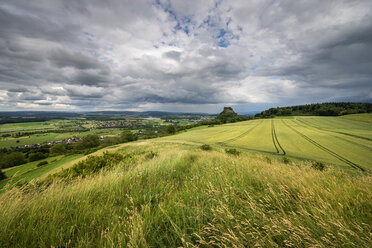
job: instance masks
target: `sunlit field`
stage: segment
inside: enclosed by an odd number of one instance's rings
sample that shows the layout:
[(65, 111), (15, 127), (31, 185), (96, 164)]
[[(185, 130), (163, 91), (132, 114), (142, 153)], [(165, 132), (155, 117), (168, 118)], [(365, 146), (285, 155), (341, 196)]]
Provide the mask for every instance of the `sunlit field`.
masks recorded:
[(346, 168), (350, 168), (362, 170), (372, 170), (372, 126), (370, 123), (334, 117), (294, 117), (292, 118), (264, 119), (256, 120), (205, 128), (169, 137), (162, 138), (163, 141), (188, 141), (203, 144), (207, 144), (235, 148), (248, 151), (257, 152), (269, 155), (280, 155), (295, 159), (301, 159), (319, 161), (336, 165)]

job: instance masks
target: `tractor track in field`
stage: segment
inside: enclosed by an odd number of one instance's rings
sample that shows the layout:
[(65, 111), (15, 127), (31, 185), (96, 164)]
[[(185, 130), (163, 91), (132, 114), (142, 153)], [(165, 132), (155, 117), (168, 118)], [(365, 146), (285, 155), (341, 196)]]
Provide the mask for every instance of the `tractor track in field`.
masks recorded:
[(365, 170), (364, 168), (357, 164), (345, 158), (329, 149), (323, 146), (310, 138), (304, 134), (300, 132), (294, 128), (290, 126), (285, 122), (283, 122), (286, 126), (308, 141), (312, 144), (321, 149), (329, 154), (333, 156), (339, 160), (349, 165), (353, 168), (356, 169), (358, 169), (364, 172)]
[(317, 129), (325, 131), (330, 132), (336, 133), (348, 136), (361, 139), (369, 141), (372, 141), (372, 139), (370, 138), (359, 136), (354, 134), (344, 133), (346, 132), (334, 131), (330, 130), (314, 126), (310, 124), (305, 121), (300, 119), (295, 119), (298, 121), (304, 124), (312, 127)]
[(218, 142), (215, 144), (225, 144), (230, 143), (241, 138), (245, 136), (258, 126), (263, 122), (261, 121), (258, 123), (257, 124), (246, 131), (235, 137), (224, 141), (222, 142)]
[(283, 148), (279, 142), (278, 138), (277, 138), (274, 122), (273, 118), (271, 121), (271, 130), (272, 140), (276, 150), (278, 154), (282, 155), (286, 155), (286, 151)]
[[(298, 121), (300, 125), (306, 128), (310, 128), (309, 127), (314, 129), (318, 132), (325, 132), (336, 133), (325, 129), (322, 129), (309, 124), (304, 121), (302, 121), (298, 119), (295, 120)], [(362, 144), (349, 140), (345, 138), (340, 137), (333, 134), (332, 136), (336, 138), (344, 141), (357, 146), (362, 147), (370, 151), (372, 151), (372, 148)]]

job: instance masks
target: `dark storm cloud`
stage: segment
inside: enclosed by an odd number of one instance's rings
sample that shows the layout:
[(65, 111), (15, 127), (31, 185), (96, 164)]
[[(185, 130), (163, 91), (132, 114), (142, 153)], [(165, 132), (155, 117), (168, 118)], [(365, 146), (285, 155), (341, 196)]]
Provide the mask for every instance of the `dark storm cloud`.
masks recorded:
[[(363, 95), (368, 93), (371, 89), (372, 85), (371, 81), (372, 77), (372, 17), (368, 25), (359, 26), (358, 25), (340, 30), (335, 37), (331, 37), (325, 40), (316, 47), (312, 49), (304, 49), (301, 53), (303, 58), (294, 65), (285, 66), (276, 68), (274, 74), (283, 76), (287, 78), (293, 79), (299, 82), (305, 82), (304, 86), (314, 87), (315, 86), (338, 89), (348, 89), (355, 92), (359, 92)], [(363, 99), (366, 100), (372, 100), (372, 99)]]
[(18, 87), (16, 88), (9, 88), (6, 90), (10, 93), (21, 93), (27, 91), (27, 90), (26, 88)]
[(22, 93), (19, 97), (19, 100), (36, 101), (34, 100), (45, 100), (45, 97), (44, 96), (37, 93), (33, 93), (27, 92), (26, 93)]
[(107, 83), (109, 79), (107, 76), (103, 75), (98, 71), (93, 71), (78, 71), (71, 79), (71, 83), (73, 83), (79, 85), (88, 85), (92, 86), (99, 85), (103, 86)]
[(98, 1), (75, 0), (37, 1), (16, 0), (14, 1), (0, 1), (0, 109), (18, 108), (63, 109), (111, 109), (126, 108), (147, 109), (160, 108), (181, 110), (183, 105), (190, 112), (189, 106), (197, 106), (199, 111), (217, 111), (218, 106), (226, 104), (246, 106), (250, 104), (262, 106), (329, 101), (372, 101), (372, 14), (372, 1), (248, 1), (244, 0), (228, 1), (207, 0), (203, 1), (153, 0), (127, 1), (116, 0)]
[[(40, 12), (38, 14), (39, 9), (27, 9), (23, 8), (17, 9), (17, 7), (10, 4), (12, 3), (5, 4), (3, 3), (2, 9), (0, 6), (0, 24), (1, 36), (7, 40), (10, 41), (18, 36), (21, 36), (33, 38), (43, 38), (47, 40), (52, 40), (60, 42), (63, 41), (76, 41), (76, 37), (74, 36), (74, 32), (80, 28), (76, 25), (63, 23), (59, 23), (50, 19), (43, 18), (44, 13)], [(21, 1), (14, 1), (17, 2), (23, 2)]]
[(49, 56), (49, 60), (57, 66), (62, 68), (65, 67), (70, 67), (82, 70), (89, 69), (97, 69), (101, 67), (102, 66), (98, 61), (93, 59), (93, 58), (86, 56), (80, 53), (70, 53), (69, 51), (61, 50), (56, 50), (51, 52)]

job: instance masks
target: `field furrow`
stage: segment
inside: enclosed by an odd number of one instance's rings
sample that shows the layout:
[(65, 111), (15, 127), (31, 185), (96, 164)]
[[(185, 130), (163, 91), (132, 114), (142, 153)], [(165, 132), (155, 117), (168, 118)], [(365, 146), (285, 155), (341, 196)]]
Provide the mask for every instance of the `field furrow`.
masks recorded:
[[(237, 136), (230, 139), (226, 140), (222, 142), (216, 142), (219, 143), (223, 143), (225, 144), (230, 143), (239, 139), (247, 135), (254, 129), (262, 123), (262, 121), (259, 122), (255, 125), (252, 127), (251, 127), (246, 131)], [(245, 127), (245, 128), (249, 125), (247, 125), (243, 127)]]
[(286, 155), (286, 151), (283, 148), (279, 142), (278, 138), (277, 138), (274, 122), (273, 118), (271, 121), (272, 131), (272, 139), (275, 147), (278, 154), (285, 155)]
[[(275, 122), (276, 131), (277, 135), (280, 139), (281, 144), (284, 148), (285, 146), (286, 156), (292, 158), (306, 160), (322, 161), (326, 163), (338, 164), (343, 167), (348, 168), (348, 167), (323, 150), (317, 147), (310, 143), (305, 139), (287, 126), (290, 125), (296, 126), (296, 123), (289, 120), (281, 120)], [(286, 125), (283, 123), (287, 123), (288, 125)]]
[(353, 162), (337, 153), (322, 145), (309, 137), (303, 133), (297, 130), (292, 126), (290, 126), (286, 123), (284, 122), (287, 126), (299, 135), (308, 141), (312, 144), (316, 146), (325, 151), (339, 160), (347, 164), (356, 169), (361, 169), (359, 170), (365, 171), (365, 169), (359, 165)]
[[(365, 141), (365, 140), (369, 140), (362, 137), (355, 137), (352, 135), (348, 136), (350, 137), (345, 137), (342, 133), (340, 136), (340, 133), (331, 131), (329, 130), (318, 128), (316, 126), (309, 124), (301, 119), (296, 119), (299, 125), (309, 128), (310, 128), (319, 132), (327, 133), (329, 135), (335, 138), (349, 143), (355, 146), (357, 146), (370, 152), (372, 152), (372, 142)], [(359, 140), (353, 140), (353, 138), (357, 138)], [(365, 139), (364, 141), (362, 140), (361, 142), (360, 138)]]
[(298, 118), (295, 120), (297, 120), (302, 123), (308, 126), (310, 126), (319, 130), (331, 132), (338, 134), (340, 134), (352, 137), (369, 141), (372, 141), (372, 138), (366, 137), (365, 137), (358, 135), (341, 131), (338, 131), (332, 130), (328, 128), (323, 128), (310, 123), (309, 122), (309, 121), (304, 118)]
[(367, 123), (355, 123), (356, 121), (347, 120), (338, 118), (322, 117), (314, 117), (308, 118), (300, 117), (295, 119), (306, 124), (318, 129), (336, 133), (344, 135), (369, 141), (372, 141), (372, 135), (371, 124)]
[(252, 130), (250, 131), (248, 135), (245, 135), (229, 143), (230, 146), (242, 147), (257, 151), (265, 152), (268, 153), (277, 154), (277, 152), (274, 145), (273, 145), (271, 132), (272, 130), (271, 124), (270, 120), (262, 120), (258, 126)]

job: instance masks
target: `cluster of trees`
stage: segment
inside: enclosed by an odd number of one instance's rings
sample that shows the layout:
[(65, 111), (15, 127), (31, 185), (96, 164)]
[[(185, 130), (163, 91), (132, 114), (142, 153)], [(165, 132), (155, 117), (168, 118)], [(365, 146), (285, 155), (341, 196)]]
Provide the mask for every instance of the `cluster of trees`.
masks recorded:
[(19, 137), (28, 136), (38, 134), (57, 133), (77, 132), (86, 132), (90, 130), (87, 128), (81, 127), (77, 127), (75, 128), (68, 128), (52, 129), (48, 129), (32, 131), (25, 131), (2, 135), (2, 137), (10, 137), (8, 136)]
[(27, 162), (25, 154), (21, 152), (16, 151), (9, 154), (5, 154), (0, 157), (0, 166), (1, 168), (5, 168), (17, 166), (23, 164)]
[(306, 115), (311, 116), (337, 116), (349, 114), (366, 113), (372, 113), (372, 103), (362, 103), (340, 102), (334, 103), (322, 103), (302, 105), (295, 106), (283, 107), (271, 108), (260, 113), (255, 116), (256, 117), (269, 118), (275, 116), (292, 116), (290, 115), (302, 116)]
[(4, 172), (0, 169), (0, 181), (6, 178), (6, 176)]

